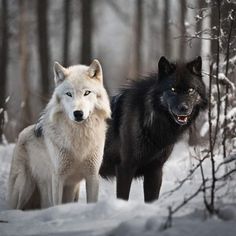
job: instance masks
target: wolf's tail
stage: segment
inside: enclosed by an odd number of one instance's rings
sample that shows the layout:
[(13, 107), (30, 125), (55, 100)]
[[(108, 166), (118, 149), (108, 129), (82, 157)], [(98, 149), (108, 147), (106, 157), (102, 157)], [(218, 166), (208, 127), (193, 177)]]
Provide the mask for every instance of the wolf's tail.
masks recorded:
[(26, 207), (32, 196), (35, 190), (36, 185), (28, 165), (27, 164), (29, 160), (27, 160), (27, 153), (23, 145), (22, 145), (18, 143), (15, 148), (10, 172), (8, 190), (8, 202), (10, 206), (11, 207), (15, 209), (24, 209), (28, 208)]

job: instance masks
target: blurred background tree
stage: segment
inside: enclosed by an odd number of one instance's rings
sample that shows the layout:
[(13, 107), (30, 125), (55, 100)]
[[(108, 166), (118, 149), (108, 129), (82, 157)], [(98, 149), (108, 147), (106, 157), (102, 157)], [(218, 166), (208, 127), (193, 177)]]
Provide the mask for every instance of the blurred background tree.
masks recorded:
[(1, 0), (1, 6), (0, 27), (0, 76), (0, 125), (0, 143), (3, 142), (3, 134), (5, 122), (5, 116), (6, 102), (7, 90), (6, 92), (7, 86), (6, 88), (7, 80), (7, 76), (8, 56), (8, 40), (9, 36), (8, 35), (8, 26), (9, 28), (8, 21), (8, 4), (7, 0)]
[(49, 98), (50, 84), (49, 74), (50, 74), (49, 70), (50, 66), (49, 64), (50, 60), (50, 53), (49, 51), (50, 49), (48, 45), (49, 44), (48, 27), (49, 22), (48, 21), (48, 11), (49, 7), (48, 0), (38, 0), (36, 3), (37, 26), (38, 44), (38, 48), (39, 64), (40, 70), (41, 92), (41, 102), (43, 106), (45, 106)]

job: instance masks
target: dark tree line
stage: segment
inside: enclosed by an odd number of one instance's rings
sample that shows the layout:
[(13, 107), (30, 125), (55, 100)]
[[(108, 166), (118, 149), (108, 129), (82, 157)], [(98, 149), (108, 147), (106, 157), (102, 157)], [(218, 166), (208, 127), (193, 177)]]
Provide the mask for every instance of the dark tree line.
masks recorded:
[(71, 28), (71, 23), (70, 25), (71, 17), (71, 0), (66, 0), (68, 1), (64, 1), (63, 5), (64, 11), (64, 19), (63, 26), (64, 24), (63, 41), (63, 64), (64, 66), (68, 66), (69, 64), (69, 47)]
[(30, 57), (29, 50), (29, 39), (28, 35), (29, 29), (29, 23), (27, 11), (28, 5), (28, 0), (19, 0), (20, 19), (19, 20), (19, 47), (20, 71), (20, 75), (21, 83), (22, 83), (24, 87), (22, 90), (22, 116), (20, 120), (21, 125), (18, 130), (20, 130), (30, 124), (31, 120), (30, 98), (30, 93), (29, 95), (30, 88), (29, 73), (28, 68), (29, 70), (29, 59), (30, 61), (29, 55)]
[[(30, 105), (30, 96), (29, 63), (30, 59), (29, 44), (29, 30), (30, 26), (29, 17), (29, 0), (19, 0), (18, 4), (19, 12), (19, 58), (20, 78), (23, 87), (21, 93), (22, 98), (20, 119), (17, 120), (22, 124), (17, 128), (20, 130), (32, 122), (32, 113)], [(38, 58), (40, 78), (40, 94), (41, 106), (44, 107), (48, 100), (50, 95), (51, 80), (50, 77), (51, 72), (50, 61), (51, 63), (49, 41), (50, 37), (48, 25), (49, 25), (48, 17), (50, 6), (50, 0), (39, 0), (30, 5), (35, 7), (36, 19), (36, 29), (38, 53)], [(0, 12), (0, 53), (1, 57), (0, 62), (0, 131), (0, 143), (2, 143), (4, 125), (5, 121), (4, 116), (4, 112), (7, 108), (6, 100), (7, 82), (7, 74), (9, 45), (9, 24), (8, 9), (9, 7), (8, 0), (1, 0)], [(81, 0), (80, 8), (81, 8), (79, 17), (81, 18), (81, 36), (80, 59), (78, 63), (87, 64), (91, 63), (92, 53), (92, 42), (93, 20), (93, 0)], [(70, 56), (69, 50), (71, 35), (71, 0), (66, 0), (63, 4), (63, 29), (62, 62), (64, 66), (69, 66)]]
[(92, 41), (93, 21), (93, 5), (94, 1), (92, 0), (82, 0), (81, 3), (82, 4), (81, 9), (81, 31), (82, 29), (81, 35), (81, 39), (82, 41), (80, 51), (81, 49), (80, 55), (81, 53), (81, 58), (80, 63), (83, 64), (87, 65), (91, 63), (92, 53)]
[(50, 62), (49, 55), (50, 57), (49, 52), (48, 40), (49, 42), (48, 33), (48, 0), (39, 0), (41, 1), (37, 1), (37, 7), (36, 11), (37, 15), (38, 45), (38, 52), (40, 65), (41, 83), (41, 100), (43, 105), (47, 104), (50, 89), (49, 70), (49, 60)]
[[(150, 24), (150, 46), (148, 46), (148, 53), (151, 57), (150, 60), (157, 60), (159, 55), (154, 55), (157, 51), (168, 58), (172, 59), (174, 50), (180, 59), (186, 59), (188, 55), (189, 50), (194, 51), (194, 55), (201, 52), (203, 31), (202, 19), (206, 9), (210, 9), (217, 1), (213, 0), (209, 3), (204, 0), (197, 1), (196, 5), (199, 11), (195, 27), (198, 36), (197, 40), (196, 49), (188, 49), (188, 27), (185, 25), (188, 20), (189, 1), (185, 0), (177, 1), (175, 6), (179, 8), (178, 22), (171, 22), (173, 7), (170, 0), (154, 0), (150, 1), (136, 0), (132, 3), (133, 11), (133, 15), (128, 12), (118, 1), (112, 0), (107, 1), (85, 0), (76, 1), (70, 0), (65, 0), (61, 7), (61, 13), (62, 29), (61, 33), (62, 45), (60, 54), (62, 59), (57, 58), (65, 67), (71, 64), (71, 55), (76, 53), (78, 59), (77, 63), (85, 64), (89, 64), (94, 55), (93, 44), (95, 24), (97, 24), (94, 8), (100, 4), (107, 4), (122, 23), (131, 29), (133, 39), (129, 41), (133, 58), (127, 67), (132, 69), (132, 78), (137, 78), (137, 75), (142, 73), (145, 67), (144, 49), (145, 47), (147, 19)], [(37, 40), (36, 44), (37, 48), (38, 66), (40, 91), (39, 92), (41, 108), (46, 104), (49, 98), (53, 84), (50, 77), (51, 76), (52, 54), (49, 42), (52, 36), (49, 30), (49, 15), (51, 12), (51, 7), (54, 1), (48, 0), (33, 1), (27, 0), (19, 0), (17, 5), (19, 17), (19, 58), (20, 78), (24, 88), (21, 92), (22, 107), (21, 114), (21, 125), (18, 130), (32, 122), (33, 112), (31, 101), (32, 95), (29, 93), (31, 84), (29, 69), (32, 56), (29, 47), (30, 42), (29, 33), (30, 29), (34, 29)], [(6, 109), (6, 105), (5, 100), (8, 94), (6, 94), (8, 55), (9, 28), (8, 9), (9, 5), (7, 0), (1, 0), (0, 31), (0, 50), (1, 54), (0, 67), (1, 88), (0, 108)], [(211, 54), (213, 58), (217, 59), (217, 36), (218, 12), (214, 9), (208, 14), (211, 24)], [(80, 43), (79, 51), (75, 52), (69, 49), (73, 36), (73, 32), (72, 23), (75, 12), (79, 21)], [(235, 7), (235, 3), (226, 4), (222, 10), (222, 15), (225, 18), (229, 11)], [(4, 122), (4, 114), (1, 109), (0, 116), (0, 137), (2, 137)], [(180, 35), (173, 35), (173, 28), (175, 24), (178, 29)], [(29, 20), (29, 15), (34, 12), (33, 20)], [(192, 137), (193, 144), (197, 137)], [(181, 36), (176, 40), (174, 36)], [(222, 21), (222, 27), (224, 28), (224, 21)], [(100, 28), (96, 26), (96, 30)], [(157, 41), (157, 34), (159, 38)]]

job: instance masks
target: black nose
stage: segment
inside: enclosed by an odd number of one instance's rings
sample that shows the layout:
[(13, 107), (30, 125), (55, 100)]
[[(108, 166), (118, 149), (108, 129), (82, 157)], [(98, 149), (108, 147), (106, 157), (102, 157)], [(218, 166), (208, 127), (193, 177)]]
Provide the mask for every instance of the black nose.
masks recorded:
[(83, 120), (83, 111), (79, 110), (77, 110), (73, 112), (74, 116), (76, 121), (80, 121)]
[(181, 112), (187, 112), (189, 108), (189, 106), (185, 103), (183, 103), (178, 106), (178, 110)]

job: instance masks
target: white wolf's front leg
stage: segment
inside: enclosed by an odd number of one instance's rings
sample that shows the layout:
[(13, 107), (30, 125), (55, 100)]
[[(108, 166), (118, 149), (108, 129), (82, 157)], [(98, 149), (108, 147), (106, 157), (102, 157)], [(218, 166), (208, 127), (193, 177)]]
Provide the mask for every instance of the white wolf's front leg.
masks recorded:
[(57, 174), (53, 174), (52, 177), (52, 193), (53, 205), (57, 205), (62, 204), (63, 188), (64, 182), (61, 177)]
[(58, 144), (55, 143), (57, 142), (52, 142), (51, 139), (47, 138), (45, 138), (45, 144), (47, 145), (47, 149), (50, 157), (52, 166), (51, 167), (52, 174), (51, 175), (51, 189), (52, 199), (52, 203), (54, 206), (57, 205), (62, 204), (63, 191), (64, 181), (64, 177), (62, 173), (61, 175), (62, 170), (60, 169), (62, 164), (61, 163), (61, 159), (62, 161), (63, 157), (59, 148), (58, 149)]
[(87, 199), (87, 203), (97, 202), (98, 198), (99, 184), (99, 176), (97, 175), (91, 175), (87, 177), (86, 178), (86, 191)]

